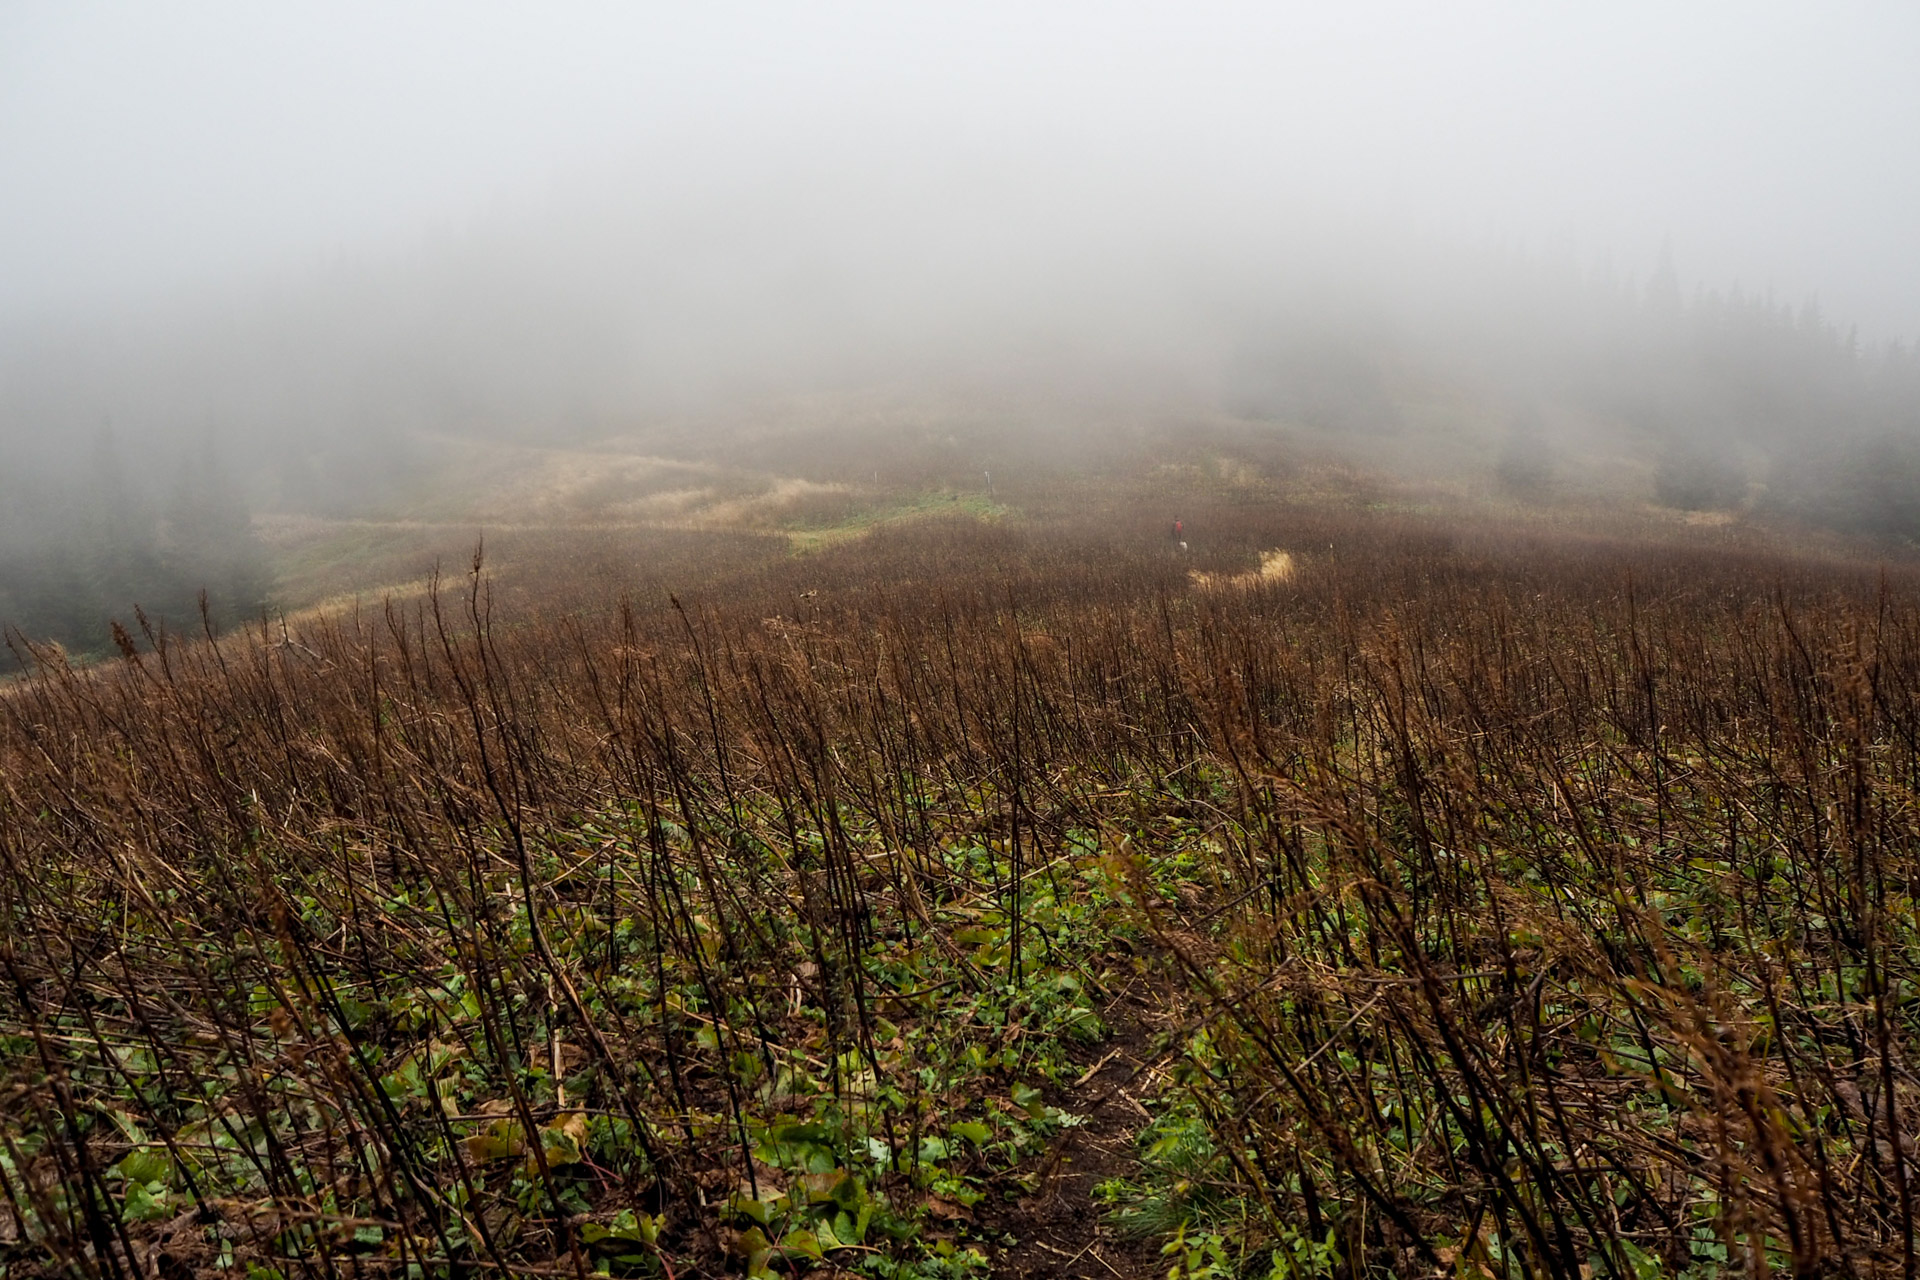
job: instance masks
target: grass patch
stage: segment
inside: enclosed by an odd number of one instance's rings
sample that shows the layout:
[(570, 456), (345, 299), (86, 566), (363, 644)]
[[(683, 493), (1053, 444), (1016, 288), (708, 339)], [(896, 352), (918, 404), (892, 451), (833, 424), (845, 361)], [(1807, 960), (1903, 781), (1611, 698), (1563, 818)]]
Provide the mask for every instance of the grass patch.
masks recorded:
[(862, 538), (879, 528), (925, 520), (958, 516), (986, 522), (999, 522), (1017, 514), (1014, 508), (996, 502), (982, 494), (936, 491), (923, 494), (911, 500), (882, 505), (835, 523), (816, 527), (790, 528), (784, 532), (793, 551), (800, 554), (812, 553)]

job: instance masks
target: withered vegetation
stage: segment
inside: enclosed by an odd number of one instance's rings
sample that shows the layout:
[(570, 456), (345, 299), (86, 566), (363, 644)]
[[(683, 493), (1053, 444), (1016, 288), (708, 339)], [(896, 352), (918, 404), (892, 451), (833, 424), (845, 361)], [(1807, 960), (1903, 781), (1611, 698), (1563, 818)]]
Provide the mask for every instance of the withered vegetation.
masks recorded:
[[(419, 600), (214, 638), (123, 635), (121, 660), (78, 670), (50, 652), (0, 698), (0, 1275), (777, 1274), (970, 1275), (1013, 1257), (1048, 1149), (1078, 1120), (1074, 1098), (1123, 1020), (1148, 1044), (1131, 1172), (1100, 1184), (1102, 1256), (1187, 1276), (1913, 1274), (1920, 996), (1920, 578), (1914, 570), (1701, 537), (1613, 537), (1237, 495), (1187, 495), (1183, 556), (1136, 490), (1011, 513), (889, 522), (799, 556), (651, 565), (662, 587), (611, 600), (557, 557), (497, 594), (481, 559)], [(1196, 588), (1192, 570), (1244, 575), (1231, 591)], [(1289, 548), (1289, 574), (1257, 572), (1268, 548)]]

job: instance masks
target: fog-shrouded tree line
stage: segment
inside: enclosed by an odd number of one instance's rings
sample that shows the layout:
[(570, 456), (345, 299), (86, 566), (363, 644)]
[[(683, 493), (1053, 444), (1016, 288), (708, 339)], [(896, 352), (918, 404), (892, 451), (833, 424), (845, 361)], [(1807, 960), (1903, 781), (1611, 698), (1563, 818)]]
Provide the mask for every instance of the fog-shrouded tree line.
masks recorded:
[[(1577, 481), (1582, 462), (1553, 424), (1570, 411), (1611, 424), (1653, 478), (1645, 498), (1670, 507), (1734, 509), (1892, 541), (1920, 542), (1920, 348), (1862, 342), (1811, 304), (1743, 290), (1685, 292), (1667, 255), (1645, 282), (1509, 254), (1380, 256), (1350, 271), (1357, 283), (1315, 290), (1271, 261), (1225, 305), (1223, 289), (1174, 289), (1149, 266), (1086, 293), (1089, 270), (1054, 291), (1009, 278), (941, 311), (942, 277), (902, 278), (904, 255), (862, 274), (855, 258), (834, 314), (895, 320), (808, 325), (792, 293), (704, 290), (701, 266), (674, 272), (605, 253), (604, 283), (590, 284), (560, 255), (536, 269), (487, 246), (404, 273), (350, 273), (261, 307), (153, 336), (51, 345), (0, 370), (0, 620), (17, 639), (57, 642), (77, 655), (111, 651), (114, 619), (137, 631), (135, 609), (176, 633), (212, 624), (226, 627), (272, 604), (272, 567), (251, 523), (254, 511), (396, 517), (449, 438), (501, 433), (580, 440), (601, 432), (639, 437), (670, 417), (647, 388), (679, 381), (679, 408), (719, 387), (812, 389), (941, 378), (945, 357), (950, 390), (1000, 363), (1028, 375), (1063, 334), (1078, 334), (1083, 386), (1089, 348), (1106, 343), (1105, 367), (1135, 371), (1161, 361), (1207, 411), (1359, 438), (1375, 453), (1422, 429), (1403, 412), (1408, 369), (1475, 388), (1476, 400), (1507, 424), (1489, 479), (1519, 502), (1552, 501)], [(1039, 319), (1016, 338), (987, 339), (1025, 300)], [(925, 314), (900, 309), (923, 292)], [(1098, 430), (1098, 413), (1070, 429)], [(1130, 305), (1141, 319), (1113, 322)]]
[(1493, 474), (1504, 491), (1526, 501), (1552, 498), (1579, 468), (1551, 425), (1557, 411), (1574, 410), (1617, 427), (1618, 442), (1645, 456), (1654, 481), (1646, 499), (1680, 509), (1740, 509), (1838, 531), (1905, 542), (1920, 541), (1920, 347), (1906, 342), (1862, 343), (1854, 330), (1828, 319), (1812, 299), (1797, 304), (1738, 288), (1684, 293), (1666, 252), (1646, 283), (1507, 259), (1491, 270), (1478, 259), (1441, 283), (1439, 305), (1409, 305), (1338, 334), (1298, 323), (1278, 326), (1279, 335), (1244, 348), (1227, 377), (1228, 406), (1239, 413), (1369, 436), (1382, 448), (1409, 429), (1395, 400), (1395, 371), (1411, 363), (1476, 383), (1502, 408), (1509, 426)]
[(128, 451), (111, 428), (101, 428), (83, 459), (62, 467), (10, 468), (0, 479), (0, 614), (17, 651), (21, 642), (56, 643), (82, 656), (108, 646), (115, 621), (137, 635), (141, 625), (175, 631), (225, 627), (258, 613), (270, 594), (271, 570), (252, 528), (249, 507), (227, 463), (211, 444), (182, 456), (156, 460), (141, 450)]
[(1634, 325), (1619, 325), (1616, 337), (1602, 348), (1580, 396), (1657, 441), (1654, 500), (1668, 506), (1699, 509), (1747, 506), (1846, 532), (1910, 541), (1920, 539), (1920, 350), (1900, 343), (1864, 347), (1851, 330), (1825, 319), (1814, 301), (1794, 305), (1739, 290), (1699, 293), (1683, 306), (1668, 269), (1655, 274)]
[[(43, 414), (55, 431), (0, 433), (0, 621), (8, 644), (0, 649), (0, 672), (22, 665), (28, 646), (58, 645), (70, 658), (83, 659), (114, 651), (116, 622), (140, 648), (151, 643), (147, 633), (197, 634), (209, 626), (220, 631), (259, 617), (275, 603), (272, 556), (255, 529), (255, 515), (262, 512), (348, 517), (390, 513), (419, 473), (417, 449), (409, 433), (362, 426), (341, 430), (261, 431), (95, 420), (91, 425), (63, 399)], [(15, 413), (15, 425), (30, 427), (40, 415)]]

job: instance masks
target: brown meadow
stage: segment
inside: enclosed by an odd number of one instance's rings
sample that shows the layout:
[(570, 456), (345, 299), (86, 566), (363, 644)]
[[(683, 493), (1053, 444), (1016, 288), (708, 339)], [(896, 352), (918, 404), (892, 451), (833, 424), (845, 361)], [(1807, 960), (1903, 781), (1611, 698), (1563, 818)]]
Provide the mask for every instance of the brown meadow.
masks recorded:
[[(1136, 1046), (1140, 1138), (1086, 1230), (1119, 1267), (1187, 1275), (1912, 1275), (1915, 1221), (1920, 598), (1913, 568), (1747, 547), (1229, 498), (1187, 504), (1191, 559), (1124, 504), (1060, 500), (1047, 518), (890, 523), (798, 558), (678, 551), (617, 598), (587, 557), (552, 557), (495, 584), (481, 559), (421, 599), (217, 638), (125, 637), (120, 661), (77, 670), (50, 653), (0, 703), (0, 1056), (6, 1075), (0, 1250), (6, 1275), (710, 1274), (729, 1270), (923, 1276), (1031, 1270), (1047, 1151), (1074, 1125), (1074, 1084), (1109, 1044)], [(1246, 575), (1230, 591), (1195, 588), (1193, 569)], [(1261, 550), (1290, 548), (1289, 574), (1257, 574)]]

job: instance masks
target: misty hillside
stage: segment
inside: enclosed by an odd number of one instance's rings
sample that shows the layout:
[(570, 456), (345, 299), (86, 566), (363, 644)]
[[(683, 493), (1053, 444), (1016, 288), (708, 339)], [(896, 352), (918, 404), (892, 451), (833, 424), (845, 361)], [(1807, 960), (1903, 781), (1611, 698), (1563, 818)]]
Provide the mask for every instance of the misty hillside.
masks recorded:
[(0, 1280), (1916, 1280), (1920, 1269), (1920, 80), (1920, 7), (1467, 1), (698, 4), (9, 0), (0, 6)]
[[(1048, 371), (1035, 352), (1004, 351), (991, 368), (948, 359), (883, 383), (862, 384), (857, 364), (803, 362), (791, 387), (618, 399), (594, 350), (567, 351), (492, 293), (452, 331), (383, 332), (390, 281), (280, 302), (267, 348), (178, 333), (154, 349), (121, 378), (75, 347), (8, 378), (6, 414), (32, 443), (0, 477), (0, 616), (25, 639), (102, 652), (110, 619), (132, 625), (134, 608), (175, 630), (198, 630), (203, 589), (215, 627), (422, 575), (435, 556), (415, 537), (386, 538), (398, 559), (351, 568), (351, 539), (328, 552), (328, 532), (438, 528), (438, 554), (485, 531), (526, 526), (778, 530), (945, 487), (975, 490), (996, 467), (1003, 488), (1042, 474), (1141, 459), (1182, 436), (1257, 440), (1263, 458), (1338, 457), (1390, 484), (1412, 476), (1497, 507), (1665, 509), (1866, 537), (1894, 547), (1920, 538), (1920, 358), (1901, 344), (1868, 347), (1814, 309), (1734, 292), (1682, 296), (1668, 264), (1643, 285), (1560, 273), (1524, 259), (1489, 258), (1454, 290), (1321, 314), (1283, 296), (1248, 299), (1178, 350), (1113, 342)], [(427, 276), (418, 315), (461, 315), (459, 293), (444, 274)], [(367, 306), (372, 337), (333, 327), (352, 297)], [(185, 449), (171, 415), (194, 403)]]
[[(83, 655), (107, 651), (110, 618), (197, 629), (201, 589), (216, 627), (390, 581), (399, 564), (327, 574), (352, 558), (307, 544), (337, 521), (481, 527), (587, 521), (661, 528), (762, 527), (806, 485), (877, 503), (1002, 473), (1130, 455), (1161, 433), (1265, 431), (1304, 459), (1332, 451), (1385, 481), (1408, 476), (1508, 506), (1650, 505), (1905, 544), (1920, 535), (1914, 480), (1920, 404), (1913, 254), (1915, 122), (1905, 20), (1758, 12), (1740, 24), (1667, 8), (1612, 20), (1483, 5), (1452, 15), (1381, 1), (1323, 14), (1223, 4), (1173, 11), (990, 13), (646, 14), (452, 21), (428, 1), (338, 23), (306, 9), (241, 17), (208, 0), (192, 20), (9, 11), (0, 46), (0, 168), (14, 175), (0, 221), (0, 623)], [(511, 447), (548, 451), (530, 474), (512, 475)]]
[(1898, 1274), (1916, 1225), (1900, 1179), (1918, 1126), (1914, 788), (1920, 781), (1920, 585), (1913, 562), (1846, 538), (1623, 501), (1516, 501), (1493, 478), (1362, 469), (1346, 436), (1222, 416), (1052, 452), (934, 421), (917, 451), (851, 430), (781, 434), (818, 479), (770, 449), (765, 472), (593, 443), (572, 448), (450, 438), (422, 517), (287, 515), (256, 528), (320, 606), (209, 640), (151, 632), (87, 667), (48, 654), (0, 693), (0, 1072), (0, 1264), (19, 1277), (454, 1275), (1044, 1277), (1080, 1257), (1122, 1277), (1674, 1276)]

